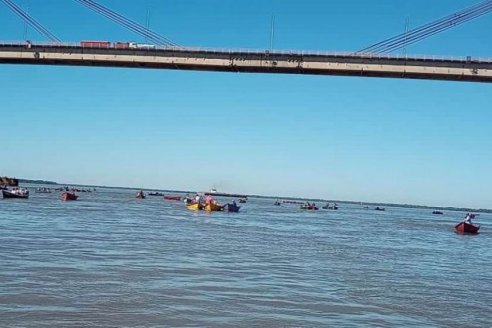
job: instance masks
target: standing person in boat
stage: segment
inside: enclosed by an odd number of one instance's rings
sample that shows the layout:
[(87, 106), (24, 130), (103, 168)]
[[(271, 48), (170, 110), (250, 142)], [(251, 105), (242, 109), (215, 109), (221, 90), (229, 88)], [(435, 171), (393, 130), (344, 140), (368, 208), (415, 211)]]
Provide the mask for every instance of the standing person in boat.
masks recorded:
[(213, 197), (211, 195), (207, 195), (205, 202), (206, 205), (209, 205), (213, 203)]

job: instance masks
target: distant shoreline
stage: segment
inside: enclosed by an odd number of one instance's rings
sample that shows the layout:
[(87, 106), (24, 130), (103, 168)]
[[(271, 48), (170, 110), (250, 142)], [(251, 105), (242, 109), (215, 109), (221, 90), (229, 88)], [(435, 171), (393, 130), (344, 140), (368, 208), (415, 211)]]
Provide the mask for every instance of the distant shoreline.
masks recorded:
[(37, 184), (54, 185), (58, 185), (58, 183), (51, 181), (40, 180), (22, 179), (18, 179), (19, 183), (24, 183)]
[[(452, 211), (465, 212), (488, 213), (492, 213), (492, 209), (480, 209), (460, 207), (451, 207), (431, 206), (423, 205), (401, 204), (388, 203), (366, 202), (354, 201), (332, 200), (297, 197), (268, 196), (251, 194), (252, 195), (243, 195), (249, 198), (270, 199), (292, 200), (297, 201), (306, 201), (323, 203), (327, 202), (334, 203), (355, 204), (356, 205), (361, 203), (365, 206), (377, 206), (390, 207), (409, 208), (426, 209)], [(134, 187), (126, 187), (104, 186), (91, 185), (71, 184), (59, 183), (51, 181), (24, 179), (19, 179), (20, 184), (21, 183), (57, 185), (65, 186), (86, 187), (102, 188), (113, 189), (131, 189), (163, 192), (178, 193), (190, 193), (188, 194), (196, 193), (196, 191), (171, 190)]]

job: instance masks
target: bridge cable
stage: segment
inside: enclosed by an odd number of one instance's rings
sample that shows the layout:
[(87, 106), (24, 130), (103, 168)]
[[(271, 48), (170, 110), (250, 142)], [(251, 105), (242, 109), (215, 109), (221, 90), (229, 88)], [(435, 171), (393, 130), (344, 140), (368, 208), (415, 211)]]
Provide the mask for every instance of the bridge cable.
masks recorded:
[(447, 30), (471, 20), (484, 15), (492, 11), (492, 4), (487, 7), (475, 12), (464, 15), (456, 19), (449, 21), (438, 26), (421, 33), (414, 34), (406, 37), (386, 47), (379, 51), (381, 53), (388, 53), (402, 48), (420, 41), (429, 37)]
[(18, 16), (38, 32), (54, 42), (60, 42), (62, 41), (37, 21), (28, 13), (11, 0), (0, 0)]
[(107, 18), (140, 35), (152, 41), (157, 45), (161, 45), (167, 47), (179, 47), (177, 44), (165, 37), (149, 29), (144, 26), (129, 19), (102, 5), (92, 0), (75, 0), (95, 12), (102, 15)]
[(442, 32), (473, 19), (486, 14), (492, 11), (492, 4), (489, 7), (474, 13), (465, 15), (459, 18), (442, 24), (436, 27), (423, 32), (409, 35), (383, 48), (378, 50), (378, 53), (388, 53), (400, 49), (409, 45), (430, 37), (434, 35)]
[(108, 8), (101, 5), (91, 0), (76, 0), (96, 12), (131, 30), (138, 34), (147, 38), (159, 45), (163, 45), (167, 47), (176, 47), (177, 44), (162, 36), (137, 23), (136, 23), (113, 11)]
[(121, 15), (119, 15), (100, 5), (96, 3), (84, 0), (76, 0), (86, 6), (90, 9), (110, 19), (139, 34), (147, 38), (151, 38), (155, 43), (160, 44), (162, 43), (167, 44), (166, 42), (162, 42), (162, 40), (157, 41), (158, 39), (147, 32), (138, 28), (137, 24), (132, 22), (121, 16), (123, 18), (117, 17)]
[(432, 22), (411, 30), (409, 32), (400, 34), (396, 36), (380, 42), (356, 52), (356, 54), (367, 53), (378, 54), (391, 52), (397, 50), (441, 32), (486, 14), (492, 11), (492, 0), (488, 0), (481, 3)]
[(485, 5), (491, 2), (488, 1), (464, 10), (458, 12), (424, 25), (420, 27), (411, 30), (375, 44), (363, 49), (359, 52), (369, 52), (380, 47), (386, 46), (386, 45), (390, 44), (396, 40), (401, 40), (408, 36), (412, 34), (421, 32), (434, 27), (435, 26), (449, 21), (461, 16), (462, 15), (477, 9), (481, 9)]
[(392, 52), (425, 39), (437, 34), (443, 32), (456, 26), (459, 25), (483, 15), (484, 15), (492, 11), (492, 6), (488, 11), (481, 14), (477, 16), (466, 18), (468, 19), (461, 20), (458, 22), (454, 22), (442, 28), (434, 30), (429, 32), (424, 35), (412, 37), (413, 38), (408, 38), (406, 42), (393, 45), (393, 46), (386, 49), (383, 51), (386, 53)]

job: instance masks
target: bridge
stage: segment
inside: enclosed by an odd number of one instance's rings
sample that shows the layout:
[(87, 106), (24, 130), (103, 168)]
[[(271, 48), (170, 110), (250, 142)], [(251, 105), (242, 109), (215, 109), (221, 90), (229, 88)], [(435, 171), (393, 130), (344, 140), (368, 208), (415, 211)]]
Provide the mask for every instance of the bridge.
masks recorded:
[(81, 46), (80, 44), (37, 44), (25, 43), (0, 44), (0, 63), (9, 64), (58, 65), (83, 66), (96, 66), (138, 68), (213, 71), (250, 73), (277, 73), (327, 75), (398, 78), (425, 79), (492, 83), (492, 60), (481, 60), (469, 58), (455, 59), (450, 58), (398, 56), (340, 53), (326, 53), (282, 51), (222, 50), (207, 49), (156, 47), (145, 49), (120, 49), (112, 47), (105, 48)]
[(492, 83), (492, 59), (431, 57), (421, 56), (403, 56), (391, 55), (397, 50), (486, 14), (492, 11), (492, 0), (488, 0), (432, 22), (380, 42), (356, 52), (339, 53), (269, 50), (243, 50), (194, 48), (181, 46), (137, 23), (117, 13), (93, 0), (75, 0), (81, 4), (149, 40), (152, 44), (130, 47), (128, 43), (92, 42), (64, 43), (11, 0), (0, 0), (16, 14), (37, 31), (52, 41), (48, 43), (18, 42), (0, 42), (0, 64), (7, 64), (94, 66), (159, 69), (193, 70), (250, 73), (271, 73), (351, 76), (368, 77), (395, 78), (424, 79)]

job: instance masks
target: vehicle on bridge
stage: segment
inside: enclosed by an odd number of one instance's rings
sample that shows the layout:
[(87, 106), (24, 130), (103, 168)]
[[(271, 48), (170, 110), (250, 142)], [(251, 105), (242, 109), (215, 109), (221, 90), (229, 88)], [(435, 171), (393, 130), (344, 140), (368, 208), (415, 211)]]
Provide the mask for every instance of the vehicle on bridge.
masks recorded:
[(106, 49), (110, 48), (121, 49), (155, 49), (156, 47), (155, 45), (151, 44), (140, 43), (134, 42), (115, 42), (113, 43), (109, 41), (81, 41), (80, 43), (81, 47), (96, 48), (102, 48)]
[(134, 49), (155, 49), (156, 47), (155, 45), (151, 44), (144, 44), (132, 42), (129, 43), (129, 48)]
[(82, 47), (99, 48), (110, 48), (111, 46), (111, 42), (107, 41), (81, 41), (80, 44)]
[(128, 42), (115, 42), (114, 44), (114, 48), (117, 49), (126, 49), (130, 48), (130, 43)]

